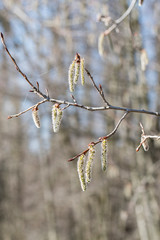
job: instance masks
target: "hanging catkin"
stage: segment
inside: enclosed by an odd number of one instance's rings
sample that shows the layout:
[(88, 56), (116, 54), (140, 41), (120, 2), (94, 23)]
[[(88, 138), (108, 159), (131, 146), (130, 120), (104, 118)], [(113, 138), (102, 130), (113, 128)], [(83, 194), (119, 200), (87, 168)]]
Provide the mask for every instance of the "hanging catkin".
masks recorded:
[(81, 58), (80, 64), (81, 76), (81, 84), (84, 85), (85, 83), (84, 70), (84, 58)]
[(38, 113), (38, 107), (34, 107), (32, 110), (32, 116), (34, 123), (37, 128), (40, 128), (40, 121)]
[(69, 88), (70, 92), (73, 92), (74, 90), (74, 77), (75, 65), (75, 61), (74, 61), (70, 64), (69, 68), (68, 75)]
[(95, 154), (95, 147), (94, 145), (90, 145), (89, 148), (88, 156), (86, 164), (85, 173), (86, 182), (89, 183), (91, 182), (92, 172), (93, 162)]
[(83, 154), (80, 156), (79, 157), (77, 163), (77, 170), (81, 186), (82, 190), (85, 191), (86, 189), (86, 184), (84, 170), (85, 159), (85, 155)]
[(108, 150), (107, 141), (106, 139), (103, 139), (101, 145), (101, 162), (102, 170), (105, 171), (107, 167), (107, 159), (108, 155), (107, 157)]

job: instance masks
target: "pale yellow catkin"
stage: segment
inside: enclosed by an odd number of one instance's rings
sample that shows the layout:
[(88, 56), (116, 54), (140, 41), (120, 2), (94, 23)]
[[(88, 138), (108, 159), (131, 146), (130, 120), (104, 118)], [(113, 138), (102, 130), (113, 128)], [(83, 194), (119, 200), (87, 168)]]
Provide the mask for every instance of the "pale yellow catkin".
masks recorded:
[(63, 113), (61, 109), (59, 108), (57, 108), (57, 115), (55, 123), (55, 129), (54, 127), (55, 132), (58, 132), (59, 130), (62, 119)]
[(75, 64), (75, 69), (74, 82), (73, 80), (74, 84), (77, 84), (80, 72), (80, 64), (81, 63), (77, 62)]
[(75, 65), (75, 61), (74, 61), (70, 64), (69, 68), (68, 75), (69, 88), (70, 92), (73, 92), (74, 90), (74, 75)]
[(147, 53), (145, 49), (143, 49), (142, 48), (140, 57), (141, 65), (141, 70), (144, 71), (145, 71), (149, 61), (148, 62), (148, 58)]
[(55, 103), (52, 108), (52, 125), (54, 133), (55, 131), (55, 127), (57, 115), (57, 106), (56, 108)]
[(108, 151), (107, 140), (105, 139), (103, 139), (101, 145), (101, 162), (102, 170), (105, 171), (107, 167), (107, 155)]
[(87, 186), (86, 185), (84, 170), (85, 160), (85, 155), (83, 154), (80, 156), (79, 157), (77, 163), (77, 170), (81, 186), (82, 190), (85, 191)]
[(81, 74), (81, 84), (84, 85), (85, 83), (84, 70), (84, 58), (81, 58), (80, 66)]
[(38, 113), (38, 108), (33, 108), (32, 112), (32, 116), (34, 123), (37, 128), (40, 128), (40, 121)]
[(95, 154), (95, 148), (92, 144), (90, 147), (89, 145), (89, 151), (87, 161), (86, 163), (85, 174), (86, 183), (90, 183), (91, 182), (92, 172), (93, 162)]
[(100, 56), (103, 57), (104, 53), (104, 33), (101, 33), (98, 40), (98, 51)]

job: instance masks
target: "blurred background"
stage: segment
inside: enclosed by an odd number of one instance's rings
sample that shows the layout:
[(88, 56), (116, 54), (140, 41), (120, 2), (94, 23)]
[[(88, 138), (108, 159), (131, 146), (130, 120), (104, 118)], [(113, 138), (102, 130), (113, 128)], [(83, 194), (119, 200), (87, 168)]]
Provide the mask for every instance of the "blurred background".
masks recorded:
[[(145, 153), (142, 148), (137, 154), (135, 150), (139, 144), (141, 132), (139, 122), (143, 124), (146, 134), (160, 134), (160, 118), (150, 115), (130, 114), (123, 122), (117, 133), (109, 141), (108, 166), (106, 172), (102, 172), (100, 160), (100, 146), (97, 145), (95, 163), (93, 169), (93, 178), (86, 192), (82, 192), (77, 173), (76, 160), (68, 164), (67, 160), (84, 150), (90, 141), (96, 141), (99, 137), (111, 132), (123, 113), (114, 111), (90, 112), (81, 109), (69, 108), (65, 110), (60, 131), (56, 134), (52, 132), (51, 115), (52, 103), (45, 103), (39, 107), (41, 123), (41, 128), (37, 129), (34, 125), (30, 111), (20, 117), (7, 120), (7, 116), (24, 110), (41, 100), (36, 94), (29, 93), (30, 87), (18, 72), (0, 44), (0, 170), (0, 239), (5, 240), (100, 240), (158, 240), (160, 236), (160, 142), (149, 140), (150, 150)], [(129, 17), (103, 41), (103, 50), (100, 55), (98, 49), (98, 39), (100, 35), (107, 27), (98, 20), (100, 15), (110, 16), (112, 22), (123, 14), (128, 7), (131, 1), (121, 0), (94, 0), (90, 1), (82, 0), (59, 0), (55, 1), (43, 0), (0, 0), (0, 31), (4, 34), (7, 45), (21, 69), (35, 85), (38, 80), (41, 90), (45, 93), (45, 88), (49, 89), (50, 97), (59, 99), (72, 101), (68, 88), (68, 69), (77, 51), (84, 58), (86, 66), (93, 76), (96, 83), (102, 84), (107, 100), (113, 105), (156, 111), (160, 111), (160, 103), (159, 99), (160, 91), (160, 2), (155, 0), (145, 1), (141, 8), (137, 4)], [(86, 83), (85, 87), (78, 85), (74, 94), (78, 102), (91, 106), (103, 106), (102, 101), (86, 75)], [(148, 57), (148, 65), (142, 66), (142, 54), (145, 50)]]

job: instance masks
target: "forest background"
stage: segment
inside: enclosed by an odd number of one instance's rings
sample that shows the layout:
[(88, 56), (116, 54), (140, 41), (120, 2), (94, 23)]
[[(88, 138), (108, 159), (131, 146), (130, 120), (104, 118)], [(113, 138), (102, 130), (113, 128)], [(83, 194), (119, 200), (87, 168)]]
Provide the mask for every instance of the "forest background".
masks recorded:
[[(30, 87), (16, 70), (5, 52), (2, 44), (0, 44), (0, 169), (0, 240), (30, 240), (34, 239), (43, 240), (98, 240), (158, 240), (160, 235), (160, 141), (149, 140), (150, 150), (145, 153), (142, 148), (137, 154), (135, 148), (139, 145), (141, 132), (139, 122), (143, 123), (146, 134), (160, 134), (160, 121), (158, 117), (150, 115), (131, 113), (123, 122), (115, 135), (109, 139), (108, 148), (108, 164), (106, 172), (102, 172), (100, 160), (100, 147), (97, 145), (92, 181), (84, 193), (81, 189), (77, 173), (76, 160), (72, 162), (66, 161), (85, 149), (88, 143), (96, 140), (107, 133), (111, 132), (123, 114), (117, 111), (109, 111), (91, 112), (75, 108), (69, 108), (64, 111), (64, 115), (59, 133), (53, 133), (51, 119), (52, 103), (45, 103), (39, 107), (41, 128), (37, 129), (34, 125), (30, 111), (20, 117), (7, 120), (7, 116), (24, 110), (39, 101), (39, 97), (29, 92)], [(72, 100), (68, 87), (68, 69), (77, 51), (85, 59), (85, 63), (97, 84), (102, 84), (105, 95), (108, 101), (114, 105), (160, 112), (160, 23), (159, 19), (160, 7), (160, 2), (155, 0), (145, 1), (140, 8), (137, 3), (129, 16), (110, 35), (105, 37), (103, 45), (104, 51), (100, 56), (98, 49), (98, 38), (107, 28), (103, 22), (98, 21), (100, 15), (109, 16), (113, 22), (125, 12), (131, 1), (122, 0), (102, 1), (94, 0), (90, 1), (56, 0), (58, 1), (40, 0), (31, 1), (27, 0), (1, 0), (0, 5), (0, 31), (4, 34), (7, 45), (22, 70), (35, 85), (38, 80), (41, 89), (49, 88), (49, 95), (57, 99)], [(99, 106), (104, 105), (86, 75), (86, 82), (85, 87), (78, 85), (74, 94), (78, 102), (91, 106)], [(142, 48), (147, 52), (149, 64), (142, 70), (141, 61)]]

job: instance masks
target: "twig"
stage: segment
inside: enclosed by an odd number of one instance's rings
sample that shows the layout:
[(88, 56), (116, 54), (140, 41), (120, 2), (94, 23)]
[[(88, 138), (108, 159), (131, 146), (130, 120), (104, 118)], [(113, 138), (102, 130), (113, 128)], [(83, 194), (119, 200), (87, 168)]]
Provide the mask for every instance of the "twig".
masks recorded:
[(138, 0), (132, 0), (131, 4), (130, 5), (126, 11), (121, 17), (114, 21), (114, 22), (104, 33), (105, 37), (106, 36), (112, 32), (126, 17), (130, 14), (135, 5), (137, 1)]
[(154, 135), (155, 136), (149, 135), (143, 135), (143, 141), (141, 141), (139, 145), (136, 149), (136, 152), (138, 152), (143, 144), (147, 139), (151, 139), (160, 140), (160, 136)]
[(89, 71), (85, 68), (85, 70), (87, 74), (91, 80), (93, 85), (96, 89), (102, 98), (105, 103), (109, 106), (110, 106), (109, 102), (105, 99), (102, 89), (102, 87), (99, 89), (94, 80), (92, 76)]
[(39, 90), (39, 84), (37, 84), (37, 89), (28, 78), (21, 70), (17, 64), (16, 61), (12, 56), (9, 50), (8, 49), (6, 44), (4, 38), (3, 34), (1, 32), (1, 40), (3, 45), (5, 49), (5, 50), (13, 62), (16, 68), (16, 69), (28, 83), (33, 89), (33, 92), (37, 93), (38, 95), (46, 99), (48, 99), (48, 97)]
[(44, 103), (48, 101), (45, 99), (41, 101), (36, 104), (21, 112), (20, 113), (8, 116), (8, 119), (10, 119), (14, 117), (18, 117), (23, 114), (32, 109), (39, 106), (39, 105)]
[[(107, 139), (111, 137), (111, 136), (115, 134), (122, 121), (124, 120), (128, 113), (129, 112), (125, 112), (116, 125), (112, 132), (105, 136), (99, 138), (99, 140), (95, 142), (91, 142), (89, 145), (91, 144), (95, 146), (96, 145), (100, 143), (100, 141), (101, 143), (103, 139)], [(82, 152), (79, 154), (68, 160), (68, 162), (70, 162), (74, 160), (83, 154), (86, 154), (89, 150), (89, 148), (86, 149)]]

